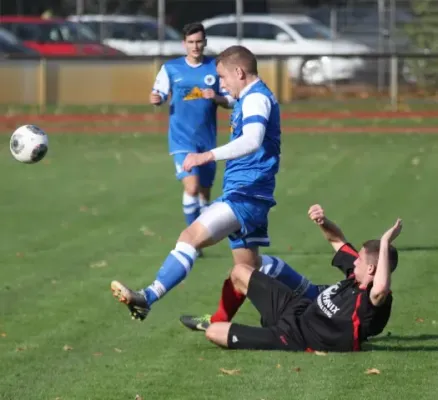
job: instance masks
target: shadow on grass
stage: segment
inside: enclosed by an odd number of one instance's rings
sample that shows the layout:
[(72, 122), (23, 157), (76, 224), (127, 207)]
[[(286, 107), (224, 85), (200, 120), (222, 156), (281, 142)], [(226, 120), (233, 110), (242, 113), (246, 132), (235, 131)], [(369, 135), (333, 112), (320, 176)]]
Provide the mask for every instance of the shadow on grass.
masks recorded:
[[(438, 351), (438, 334), (421, 334), (419, 335), (408, 336), (392, 335), (388, 335), (373, 339), (363, 344), (363, 351), (383, 351), (406, 352), (413, 351), (411, 352), (420, 351)], [(430, 341), (436, 341), (436, 344), (430, 343)], [(413, 342), (419, 342), (414, 344), (409, 344)]]

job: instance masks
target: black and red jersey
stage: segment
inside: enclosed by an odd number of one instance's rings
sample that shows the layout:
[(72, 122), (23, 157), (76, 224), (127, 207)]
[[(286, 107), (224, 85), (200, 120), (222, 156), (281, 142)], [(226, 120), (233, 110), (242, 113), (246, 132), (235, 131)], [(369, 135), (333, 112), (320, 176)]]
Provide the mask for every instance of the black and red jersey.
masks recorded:
[(332, 265), (337, 267), (345, 273), (346, 279), (328, 287), (319, 294), (316, 300), (312, 301), (302, 314), (298, 318), (303, 337), (309, 347), (314, 350), (337, 351), (355, 351), (360, 350), (362, 342), (368, 338), (382, 332), (390, 317), (392, 301), (392, 294), (388, 295), (384, 303), (377, 307), (370, 302), (370, 292), (372, 284), (367, 287), (361, 287), (354, 277), (354, 262), (359, 255), (351, 244), (344, 244), (333, 258)]

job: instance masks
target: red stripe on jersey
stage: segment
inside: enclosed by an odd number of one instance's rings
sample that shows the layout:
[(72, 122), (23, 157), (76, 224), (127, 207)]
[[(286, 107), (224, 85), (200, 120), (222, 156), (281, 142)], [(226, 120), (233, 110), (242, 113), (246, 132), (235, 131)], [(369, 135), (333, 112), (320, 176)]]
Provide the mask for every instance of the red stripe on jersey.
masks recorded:
[(357, 258), (358, 257), (358, 253), (351, 247), (347, 244), (345, 244), (340, 248), (340, 252), (341, 251), (345, 253), (349, 253), (348, 254), (352, 255)]
[(361, 304), (362, 297), (362, 293), (360, 293), (357, 298), (356, 301), (355, 308), (352, 316), (353, 332), (353, 351), (359, 351), (360, 349), (359, 331), (361, 322), (359, 317), (358, 314), (358, 310)]

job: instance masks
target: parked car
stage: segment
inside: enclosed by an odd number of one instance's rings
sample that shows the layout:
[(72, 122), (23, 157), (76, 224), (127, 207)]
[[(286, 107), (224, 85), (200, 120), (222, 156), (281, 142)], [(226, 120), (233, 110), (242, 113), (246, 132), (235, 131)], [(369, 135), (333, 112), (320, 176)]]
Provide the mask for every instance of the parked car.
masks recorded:
[[(400, 54), (405, 53), (424, 53), (428, 49), (420, 49), (412, 40), (404, 29), (407, 24), (415, 23), (415, 16), (405, 7), (398, 5), (394, 14), (395, 31), (392, 33), (390, 27), (391, 13), (387, 7), (382, 14), (382, 21), (379, 21), (379, 11), (376, 4), (371, 5), (350, 7), (340, 7), (335, 10), (336, 16), (336, 30), (338, 35), (349, 40), (353, 40), (364, 44), (371, 48), (374, 53), (389, 53), (394, 51)], [(379, 69), (385, 76), (385, 83), (389, 83), (390, 63), (390, 58), (383, 58), (379, 61), (370, 59), (367, 66), (368, 73), (373, 75), (375, 79)], [(405, 59), (401, 56), (399, 59), (399, 79), (412, 83), (417, 80), (410, 66), (418, 60), (412, 59)], [(323, 24), (329, 27), (331, 22), (330, 18), (331, 12), (330, 6), (322, 6), (317, 8), (308, 10), (308, 15), (319, 21)]]
[(35, 50), (45, 56), (111, 56), (122, 55), (123, 53), (101, 43), (91, 30), (85, 26), (69, 21), (61, 19), (45, 19), (38, 17), (16, 16), (0, 16), (0, 21), (1, 27), (11, 32), (23, 42), (25, 46)]
[(31, 56), (35, 57), (40, 55), (38, 52), (25, 46), (21, 41), (8, 31), (0, 27), (0, 57), (17, 56)]
[(161, 47), (158, 38), (158, 23), (157, 19), (149, 16), (111, 15), (74, 15), (67, 18), (71, 21), (79, 22), (92, 30), (106, 44), (122, 51), (129, 55), (135, 56), (174, 55), (185, 55), (185, 50), (182, 44), (182, 35), (170, 26), (165, 26), (164, 31), (164, 41)]
[[(284, 15), (280, 14), (260, 15), (247, 15), (242, 16), (243, 36), (241, 43), (257, 55), (277, 55), (281, 56), (298, 55), (288, 58), (287, 64), (290, 77), (309, 85), (322, 84), (331, 81), (352, 79), (358, 71), (365, 67), (365, 61), (359, 55), (370, 52), (370, 48), (364, 44), (342, 39), (332, 39), (329, 29), (315, 20), (305, 15)], [(237, 26), (235, 14), (208, 19), (203, 21), (207, 34), (209, 48), (216, 52), (220, 52), (229, 46), (237, 44)], [(354, 57), (347, 57), (348, 54), (358, 54)]]

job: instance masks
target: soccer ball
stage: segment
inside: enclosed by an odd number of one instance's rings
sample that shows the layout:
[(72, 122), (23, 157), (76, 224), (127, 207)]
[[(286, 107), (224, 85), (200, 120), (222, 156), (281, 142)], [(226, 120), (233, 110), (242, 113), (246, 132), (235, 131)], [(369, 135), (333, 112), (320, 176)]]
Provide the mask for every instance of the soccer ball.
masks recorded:
[(32, 164), (41, 161), (45, 156), (48, 150), (48, 137), (44, 131), (35, 125), (24, 125), (15, 130), (12, 135), (10, 141), (10, 151), (15, 159), (23, 163)]

